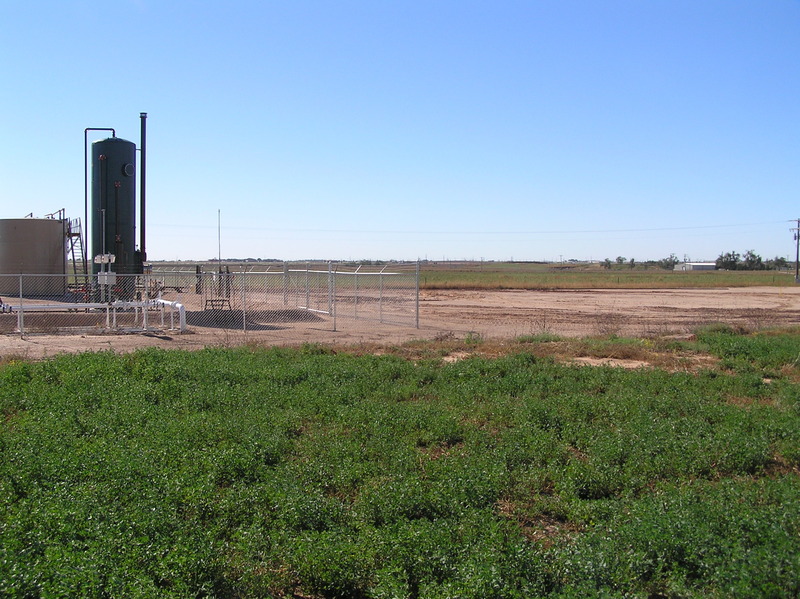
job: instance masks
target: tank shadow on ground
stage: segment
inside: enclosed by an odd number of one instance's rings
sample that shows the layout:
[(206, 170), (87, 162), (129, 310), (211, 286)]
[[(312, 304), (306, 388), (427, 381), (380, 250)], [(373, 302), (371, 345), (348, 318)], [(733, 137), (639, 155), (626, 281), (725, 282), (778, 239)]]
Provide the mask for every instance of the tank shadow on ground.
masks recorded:
[(277, 325), (272, 323), (318, 322), (322, 319), (316, 315), (303, 310), (272, 310), (246, 311), (246, 322), (241, 310), (213, 310), (191, 311), (186, 313), (186, 321), (188, 326), (242, 330), (246, 325), (247, 330), (257, 331), (262, 330), (283, 330), (290, 327)]

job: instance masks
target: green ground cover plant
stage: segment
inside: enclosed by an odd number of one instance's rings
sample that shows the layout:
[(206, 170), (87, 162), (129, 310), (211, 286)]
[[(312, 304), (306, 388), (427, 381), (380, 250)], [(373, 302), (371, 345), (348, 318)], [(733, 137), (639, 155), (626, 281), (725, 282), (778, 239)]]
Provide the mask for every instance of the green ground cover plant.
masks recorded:
[[(334, 352), (326, 347), (207, 349), (195, 352), (147, 350), (130, 354), (88, 353), (37, 362), (11, 362), (0, 368), (0, 597), (422, 597), (786, 597), (800, 594), (800, 391), (797, 361), (800, 345), (796, 333), (745, 335), (717, 326), (680, 345), (680, 352), (707, 352), (719, 358), (717, 366), (691, 371), (575, 366), (536, 353), (555, 340), (527, 339), (499, 358), (473, 356), (450, 364), (431, 352), (420, 358)], [(623, 339), (591, 345), (619, 352)]]

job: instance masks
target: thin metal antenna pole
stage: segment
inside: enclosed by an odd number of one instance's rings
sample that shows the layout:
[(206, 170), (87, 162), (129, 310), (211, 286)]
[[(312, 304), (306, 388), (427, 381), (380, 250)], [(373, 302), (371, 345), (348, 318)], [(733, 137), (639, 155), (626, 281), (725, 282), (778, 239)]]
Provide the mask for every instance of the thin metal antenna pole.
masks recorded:
[(218, 209), (218, 269), (220, 273), (222, 272), (221, 267), (221, 211), (222, 210)]

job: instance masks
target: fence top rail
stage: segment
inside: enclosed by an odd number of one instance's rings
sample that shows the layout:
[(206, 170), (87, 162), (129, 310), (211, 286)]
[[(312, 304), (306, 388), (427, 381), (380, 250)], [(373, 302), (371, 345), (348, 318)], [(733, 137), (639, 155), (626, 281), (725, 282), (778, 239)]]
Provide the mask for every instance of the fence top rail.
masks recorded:
[(162, 264), (154, 264), (150, 266), (152, 272), (189, 272), (197, 275), (197, 267), (200, 267), (201, 274), (210, 273), (217, 273), (221, 270), (232, 273), (267, 273), (284, 272), (284, 270), (299, 271), (316, 271), (327, 272), (329, 268), (334, 271), (341, 272), (371, 272), (376, 273), (390, 270), (395, 272), (409, 270), (413, 271), (416, 267), (417, 262), (399, 262), (368, 264), (361, 264), (321, 261), (289, 261), (282, 263), (260, 264), (235, 262), (221, 265), (204, 263), (199, 263), (190, 267), (186, 265)]
[[(334, 270), (330, 272), (337, 275), (366, 276), (414, 276), (415, 273), (410, 271), (405, 273), (378, 271), (338, 271)], [(288, 272), (308, 272), (304, 270), (291, 270)], [(310, 272), (322, 272), (327, 274), (328, 271), (307, 271)]]
[[(21, 277), (25, 278), (34, 277), (41, 278), (39, 277), (62, 278), (83, 278), (93, 275), (66, 273), (0, 273), (0, 277), (14, 277), (18, 278)], [(123, 276), (120, 272), (118, 276)]]

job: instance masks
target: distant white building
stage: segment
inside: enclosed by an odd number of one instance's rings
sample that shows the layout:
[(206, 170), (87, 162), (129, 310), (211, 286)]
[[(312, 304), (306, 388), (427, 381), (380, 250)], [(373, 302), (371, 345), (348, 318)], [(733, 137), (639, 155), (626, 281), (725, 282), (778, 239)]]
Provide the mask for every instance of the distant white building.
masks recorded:
[(716, 262), (685, 262), (683, 263), (679, 263), (674, 266), (674, 271), (699, 271), (716, 270)]

